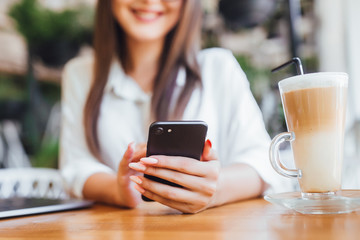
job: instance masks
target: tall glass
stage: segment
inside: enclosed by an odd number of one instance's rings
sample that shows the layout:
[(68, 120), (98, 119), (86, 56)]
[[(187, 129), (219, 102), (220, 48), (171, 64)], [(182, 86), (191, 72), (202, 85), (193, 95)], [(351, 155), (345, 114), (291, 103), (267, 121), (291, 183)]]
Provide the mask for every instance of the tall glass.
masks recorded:
[[(279, 87), (288, 131), (277, 135), (272, 141), (270, 148), (270, 160), (273, 167), (278, 173), (284, 176), (298, 178), (303, 198), (316, 198), (331, 197), (341, 189), (341, 176), (343, 157), (344, 131), (347, 96), (348, 76), (346, 73), (326, 72), (318, 73), (299, 75), (285, 79), (279, 82)], [(285, 141), (290, 141), (295, 163), (296, 169), (288, 169), (280, 162), (278, 154), (280, 144)]]

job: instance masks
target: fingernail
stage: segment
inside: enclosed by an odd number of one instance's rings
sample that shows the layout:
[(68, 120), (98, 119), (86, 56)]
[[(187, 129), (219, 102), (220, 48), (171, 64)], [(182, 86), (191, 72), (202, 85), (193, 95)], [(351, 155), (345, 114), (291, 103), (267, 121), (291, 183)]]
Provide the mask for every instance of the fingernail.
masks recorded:
[(143, 189), (143, 188), (136, 184), (135, 186), (134, 184), (134, 187), (136, 190), (142, 194), (146, 191)]
[(137, 176), (130, 176), (129, 178), (134, 182), (138, 184), (142, 184), (142, 180)]
[(212, 145), (212, 142), (208, 139), (207, 138), (206, 142), (210, 147), (211, 149)]
[(129, 163), (129, 164), (128, 166), (133, 169), (139, 171), (144, 171), (146, 170), (146, 166), (142, 165), (144, 164), (136, 163)]
[(141, 160), (139, 160), (143, 163), (150, 164), (157, 164), (158, 163), (158, 159), (152, 158), (146, 157), (148, 158), (141, 158)]

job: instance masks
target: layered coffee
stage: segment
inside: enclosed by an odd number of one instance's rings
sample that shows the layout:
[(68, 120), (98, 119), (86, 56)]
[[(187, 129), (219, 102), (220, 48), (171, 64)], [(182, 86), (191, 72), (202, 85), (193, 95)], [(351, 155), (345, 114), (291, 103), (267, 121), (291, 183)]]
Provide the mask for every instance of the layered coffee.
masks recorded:
[(337, 84), (337, 81), (330, 81), (325, 81), (321, 84), (312, 86), (311, 82), (309, 83), (291, 84), (283, 86), (282, 93), (281, 92), (286, 121), (289, 132), (294, 132), (295, 136), (295, 140), (291, 142), (296, 168), (301, 170), (302, 175), (299, 181), (302, 192), (307, 193), (313, 193), (334, 192), (340, 190), (341, 186), (341, 178), (343, 151), (344, 131), (347, 91), (347, 85), (343, 84)]

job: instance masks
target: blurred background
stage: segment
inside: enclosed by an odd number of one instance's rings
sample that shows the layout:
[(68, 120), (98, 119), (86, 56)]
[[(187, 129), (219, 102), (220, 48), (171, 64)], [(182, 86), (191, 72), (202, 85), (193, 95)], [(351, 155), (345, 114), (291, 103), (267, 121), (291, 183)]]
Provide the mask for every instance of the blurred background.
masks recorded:
[[(273, 74), (269, 70), (297, 56), (301, 58), (305, 72), (326, 71), (343, 71), (349, 73), (350, 79), (345, 156), (354, 159), (359, 159), (360, 153), (359, 143), (360, 137), (360, 32), (357, 25), (360, 21), (360, 1), (354, 0), (202, 0), (204, 16), (202, 32), (203, 36), (202, 48), (215, 47), (223, 47), (231, 50), (247, 75), (254, 95), (263, 113), (267, 129), (272, 136), (286, 129), (277, 86), (278, 81), (297, 72), (291, 67)], [(57, 169), (59, 145), (61, 74), (64, 64), (75, 55), (91, 54), (91, 48), (95, 0), (0, 0), (0, 168), (40, 167)]]

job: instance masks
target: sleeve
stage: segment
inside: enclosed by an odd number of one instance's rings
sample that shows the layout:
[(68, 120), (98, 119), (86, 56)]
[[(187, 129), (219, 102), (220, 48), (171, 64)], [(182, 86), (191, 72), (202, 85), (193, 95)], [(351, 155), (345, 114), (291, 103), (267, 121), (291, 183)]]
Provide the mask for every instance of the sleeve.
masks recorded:
[(113, 173), (113, 170), (98, 161), (91, 153), (88, 148), (85, 140), (83, 123), (83, 110), (91, 80), (91, 74), (89, 74), (92, 64), (82, 64), (73, 59), (65, 66), (62, 78), (62, 97), (61, 101), (62, 115), (60, 142), (60, 162), (59, 167), (64, 183), (65, 189), (73, 196), (80, 198), (82, 198), (82, 192), (83, 186), (88, 177), (97, 172), (104, 172)]
[(228, 164), (239, 163), (245, 163), (254, 168), (266, 184), (264, 194), (286, 190), (290, 185), (288, 187), (289, 180), (277, 174), (272, 167), (268, 155), (270, 143), (270, 139), (265, 127), (262, 114), (253, 96), (247, 79), (245, 74), (242, 70), (235, 58), (232, 55), (228, 62), (229, 75), (230, 79), (228, 88), (230, 99), (230, 110), (226, 120), (227, 124), (227, 137), (228, 145), (227, 158)]

